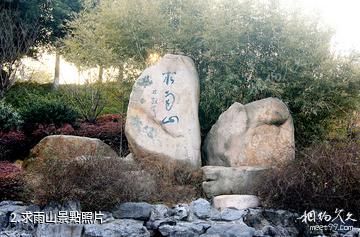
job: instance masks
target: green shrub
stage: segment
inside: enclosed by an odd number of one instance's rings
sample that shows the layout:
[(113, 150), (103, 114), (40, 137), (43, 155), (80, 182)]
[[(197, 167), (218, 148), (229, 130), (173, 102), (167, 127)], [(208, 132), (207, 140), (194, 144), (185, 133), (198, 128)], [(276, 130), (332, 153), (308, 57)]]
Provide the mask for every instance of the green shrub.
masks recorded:
[(124, 81), (116, 82), (112, 82), (104, 83), (103, 86), (103, 94), (106, 99), (107, 99), (107, 104), (106, 102), (103, 112), (102, 110), (102, 114), (115, 114), (119, 113), (122, 114), (126, 114), (130, 95), (134, 81), (130, 80), (122, 80)]
[(19, 113), (10, 105), (2, 101), (0, 101), (0, 130), (3, 131), (8, 131), (12, 129), (19, 128), (19, 127), (22, 123), (21, 117)]
[(74, 109), (79, 112), (79, 113), (84, 120), (91, 122), (95, 122), (97, 117), (100, 115), (111, 114), (126, 114), (129, 99), (133, 83), (132, 81), (124, 81), (120, 82), (92, 83), (86, 83), (82, 85), (70, 85), (62, 86), (60, 89), (63, 98), (71, 104)]
[(316, 209), (331, 212), (333, 213), (337, 208), (353, 213), (355, 216), (359, 216), (360, 212), (359, 208), (360, 204), (360, 146), (359, 141), (336, 141), (325, 144), (314, 146), (302, 152), (298, 152), (297, 158), (292, 162), (283, 165), (273, 170), (265, 177), (264, 182), (258, 185), (258, 193), (261, 198), (264, 205), (273, 208), (282, 208), (294, 210), (302, 212)]
[[(118, 82), (105, 82), (92, 88), (88, 85), (61, 85), (57, 91), (52, 90), (52, 84), (41, 84), (33, 82), (23, 82), (15, 84), (6, 94), (5, 101), (17, 109), (22, 110), (29, 106), (33, 101), (42, 100), (60, 100), (67, 104), (80, 113), (82, 110), (84, 119), (88, 118), (93, 121), (94, 115), (115, 114), (126, 114), (130, 94), (132, 89), (133, 81), (129, 80), (123, 80)], [(96, 108), (95, 113), (92, 107), (96, 101), (96, 97), (90, 97), (97, 92), (99, 96), (100, 94), (99, 101), (102, 109)], [(80, 97), (80, 101), (74, 100), (76, 96)]]
[(30, 102), (28, 106), (21, 111), (24, 121), (26, 126), (32, 126), (38, 124), (53, 124), (57, 126), (61, 126), (61, 125), (66, 123), (73, 124), (78, 117), (78, 113), (73, 109), (62, 101), (54, 99), (50, 100), (44, 99), (39, 99)]
[(104, 108), (107, 103), (107, 98), (105, 98), (103, 91), (103, 83), (93, 83), (87, 82), (82, 85), (75, 85), (67, 86), (64, 90), (64, 95), (68, 96), (66, 98), (69, 102), (78, 112), (83, 119), (89, 122), (94, 123), (99, 115), (101, 114)]
[(51, 90), (51, 84), (41, 84), (33, 82), (20, 82), (22, 83), (17, 83), (7, 92), (5, 97), (5, 101), (13, 106), (18, 109), (26, 108), (32, 101), (37, 100), (40, 98), (49, 98), (47, 99), (59, 97), (59, 94)]

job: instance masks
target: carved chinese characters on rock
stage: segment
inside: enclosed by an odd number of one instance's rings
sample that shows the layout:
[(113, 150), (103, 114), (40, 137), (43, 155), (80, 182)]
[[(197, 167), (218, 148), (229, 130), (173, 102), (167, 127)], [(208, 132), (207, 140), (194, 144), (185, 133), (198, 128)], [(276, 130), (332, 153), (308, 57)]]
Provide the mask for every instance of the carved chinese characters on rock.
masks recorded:
[[(171, 88), (168, 89), (170, 90), (166, 90), (165, 93), (164, 97), (165, 101), (165, 110), (169, 112), (168, 116), (166, 116), (162, 119), (161, 123), (165, 125), (168, 124), (172, 124), (177, 123), (179, 122), (179, 118), (176, 114), (172, 114), (172, 110), (176, 100), (176, 98), (175, 94), (171, 92)], [(169, 87), (175, 83), (175, 78), (176, 72), (165, 72), (167, 73), (162, 73), (163, 77), (163, 83), (168, 87)]]
[(155, 89), (152, 90), (151, 105), (151, 110), (153, 113), (154, 117), (156, 117), (156, 107), (158, 104), (157, 90)]
[[(169, 125), (179, 123), (179, 116), (174, 112), (174, 108), (176, 100), (176, 94), (172, 90), (172, 86), (176, 85), (175, 80), (176, 72), (166, 72), (162, 74), (162, 83), (164, 92), (159, 99), (159, 93), (157, 89), (152, 88), (148, 87), (154, 84), (149, 75), (144, 76), (138, 81), (138, 85), (144, 88), (144, 90), (148, 89), (152, 91), (150, 101), (145, 98), (141, 97), (139, 102), (144, 105), (148, 100), (150, 103), (150, 108), (155, 118), (157, 118), (157, 109), (161, 110), (164, 109), (166, 115), (162, 117), (160, 122), (164, 125)], [(164, 102), (160, 104), (164, 104), (163, 108), (158, 108), (159, 104), (159, 100)]]
[(198, 76), (193, 61), (188, 57), (176, 55), (165, 55), (157, 64), (146, 69), (139, 78), (134, 85), (130, 98), (127, 116), (126, 131), (130, 146), (135, 156), (148, 156), (152, 155), (179, 160), (184, 160), (195, 166), (200, 166), (200, 127), (198, 117), (199, 91), (199, 85)]

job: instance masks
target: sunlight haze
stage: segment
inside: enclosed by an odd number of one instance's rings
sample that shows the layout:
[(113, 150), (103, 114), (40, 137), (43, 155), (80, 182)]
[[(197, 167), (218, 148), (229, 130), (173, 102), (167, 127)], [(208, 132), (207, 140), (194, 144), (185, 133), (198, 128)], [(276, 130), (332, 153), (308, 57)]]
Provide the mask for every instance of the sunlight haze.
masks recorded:
[(347, 53), (353, 49), (360, 51), (360, 30), (359, 26), (360, 20), (360, 16), (359, 12), (360, 8), (360, 1), (356, 0), (289, 0), (284, 0), (282, 1), (288, 4), (296, 4), (302, 6), (309, 11), (320, 14), (324, 21), (336, 30), (336, 34), (333, 40), (333, 46), (336, 51), (340, 53)]

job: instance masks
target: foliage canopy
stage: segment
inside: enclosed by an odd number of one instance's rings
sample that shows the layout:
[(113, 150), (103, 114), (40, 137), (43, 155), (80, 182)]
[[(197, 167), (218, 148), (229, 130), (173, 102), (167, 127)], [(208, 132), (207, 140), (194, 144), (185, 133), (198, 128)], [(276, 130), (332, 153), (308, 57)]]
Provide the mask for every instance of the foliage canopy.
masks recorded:
[(136, 0), (102, 0), (96, 7), (83, 11), (77, 19), (70, 24), (73, 29), (72, 33), (65, 41), (67, 58), (80, 65), (89, 66), (104, 66), (121, 68), (125, 65), (134, 64), (143, 69), (149, 55), (156, 53), (162, 55), (166, 53), (184, 54), (193, 58), (199, 72), (201, 88), (200, 120), (204, 136), (222, 112), (228, 108), (235, 101), (245, 103), (271, 96), (278, 97), (287, 103), (294, 117), (297, 141), (301, 144), (308, 144), (324, 136), (331, 120), (335, 117), (344, 118), (353, 110), (359, 100), (359, 55), (352, 55), (348, 57), (337, 56), (331, 53), (331, 39), (334, 32), (324, 25), (318, 18), (304, 15), (299, 9), (294, 11), (286, 10), (276, 1), (265, 2), (244, 0), (240, 1), (226, 0), (219, 1), (161, 0), (150, 1)]
[(81, 0), (17, 0), (8, 0), (0, 2), (0, 91), (0, 97), (1, 99), (4, 95), (13, 84), (16, 78), (15, 75), (20, 63), (21, 58), (26, 55), (35, 56), (40, 47), (54, 46), (59, 40), (66, 35), (67, 31), (66, 23), (72, 18), (75, 12), (80, 11), (81, 7)]

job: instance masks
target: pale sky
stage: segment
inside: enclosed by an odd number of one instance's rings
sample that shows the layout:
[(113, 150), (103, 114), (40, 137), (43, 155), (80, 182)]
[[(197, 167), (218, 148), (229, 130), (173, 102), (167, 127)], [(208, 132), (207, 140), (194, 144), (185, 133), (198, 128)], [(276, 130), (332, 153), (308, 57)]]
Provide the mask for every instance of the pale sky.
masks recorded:
[(303, 6), (306, 11), (317, 13), (322, 17), (324, 21), (336, 30), (336, 35), (333, 40), (333, 45), (335, 50), (340, 53), (345, 53), (352, 49), (356, 49), (360, 52), (360, 0), (282, 0), (285, 4), (290, 5), (296, 5)]
[[(303, 8), (308, 14), (319, 14), (323, 19), (325, 24), (329, 25), (335, 29), (336, 33), (335, 37), (333, 39), (333, 50), (338, 53), (343, 54), (349, 53), (352, 48), (360, 51), (360, 0), (279, 0), (287, 7), (294, 7), (294, 6)], [(72, 83), (82, 83), (85, 78), (89, 77), (89, 74), (85, 73), (80, 74), (75, 66), (62, 60), (61, 62), (60, 81), (61, 84)], [(35, 70), (43, 70), (53, 75), (55, 59), (53, 55), (44, 55), (39, 62), (34, 63), (27, 60), (26, 64)], [(90, 74), (96, 74), (97, 70), (93, 70)]]

